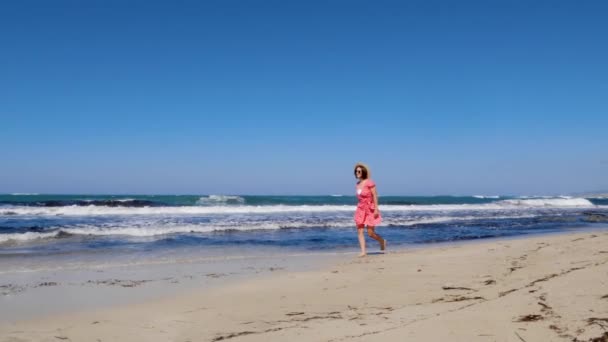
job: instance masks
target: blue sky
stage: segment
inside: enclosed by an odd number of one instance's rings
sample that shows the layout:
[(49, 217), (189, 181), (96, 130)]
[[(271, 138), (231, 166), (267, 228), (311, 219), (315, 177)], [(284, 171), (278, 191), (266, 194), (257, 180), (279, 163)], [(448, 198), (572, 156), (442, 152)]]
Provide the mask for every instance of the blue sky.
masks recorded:
[(555, 194), (608, 189), (608, 32), (608, 2), (596, 1), (215, 1), (28, 1), (0, 4), (0, 143), (3, 148), (0, 170), (0, 192), (83, 193), (305, 194), (352, 193), (352, 167), (357, 160), (369, 163), (381, 195), (484, 194)]

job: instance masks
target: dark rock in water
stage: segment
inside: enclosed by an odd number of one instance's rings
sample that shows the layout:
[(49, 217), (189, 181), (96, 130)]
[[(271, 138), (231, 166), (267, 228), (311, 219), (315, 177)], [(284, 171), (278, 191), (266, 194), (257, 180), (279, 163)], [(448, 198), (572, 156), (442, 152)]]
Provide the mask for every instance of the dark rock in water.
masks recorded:
[(53, 200), (49, 200), (47, 201), (35, 202), (34, 206), (53, 207), (59, 207), (67, 205), (71, 205), (70, 204), (66, 204), (67, 201)]
[(164, 204), (156, 202), (145, 200), (98, 200), (94, 201), (87, 202), (78, 205), (92, 205), (99, 206), (120, 207), (136, 207), (157, 206), (161, 206)]
[(56, 236), (56, 238), (65, 238), (72, 237), (73, 235), (73, 234), (66, 232), (62, 230), (60, 230)]
[(35, 226), (26, 227), (27, 231), (32, 232), (44, 232), (45, 230), (46, 229), (42, 226), (35, 225)]
[(582, 213), (586, 216), (582, 219), (587, 222), (608, 222), (608, 214), (601, 213), (597, 212), (584, 212)]

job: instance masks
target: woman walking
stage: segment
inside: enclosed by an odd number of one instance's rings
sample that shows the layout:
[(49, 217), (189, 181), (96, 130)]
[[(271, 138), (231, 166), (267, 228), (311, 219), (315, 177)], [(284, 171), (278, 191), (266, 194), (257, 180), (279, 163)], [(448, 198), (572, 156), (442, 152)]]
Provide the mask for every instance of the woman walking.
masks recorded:
[(360, 257), (366, 256), (366, 245), (364, 233), (364, 229), (367, 225), (367, 232), (369, 236), (379, 242), (381, 251), (386, 249), (386, 240), (379, 235), (375, 233), (375, 227), (380, 224), (382, 219), (378, 207), (378, 197), (375, 183), (370, 179), (371, 173), (368, 167), (362, 163), (357, 163), (354, 169), (354, 173), (357, 180), (356, 190), (358, 203), (354, 218), (356, 223), (361, 251)]

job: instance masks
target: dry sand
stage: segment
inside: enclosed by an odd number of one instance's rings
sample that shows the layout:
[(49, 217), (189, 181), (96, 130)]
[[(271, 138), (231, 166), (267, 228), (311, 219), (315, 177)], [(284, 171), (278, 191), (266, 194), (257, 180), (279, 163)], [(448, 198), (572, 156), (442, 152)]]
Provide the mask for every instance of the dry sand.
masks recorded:
[(280, 271), (253, 279), (238, 281), (215, 288), (178, 294), (170, 298), (149, 300), (143, 303), (112, 307), (94, 311), (76, 312), (43, 318), (0, 323), (0, 342), (35, 341), (308, 341), (608, 341), (608, 230), (440, 246), (382, 254), (336, 262), (314, 271)]

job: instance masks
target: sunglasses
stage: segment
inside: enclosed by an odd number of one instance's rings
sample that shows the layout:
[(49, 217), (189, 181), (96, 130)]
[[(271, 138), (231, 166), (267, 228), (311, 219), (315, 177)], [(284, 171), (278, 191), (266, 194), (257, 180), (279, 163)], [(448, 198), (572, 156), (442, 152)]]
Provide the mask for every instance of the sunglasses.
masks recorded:
[(360, 169), (358, 169), (354, 172), (358, 173), (362, 173), (362, 170)]

